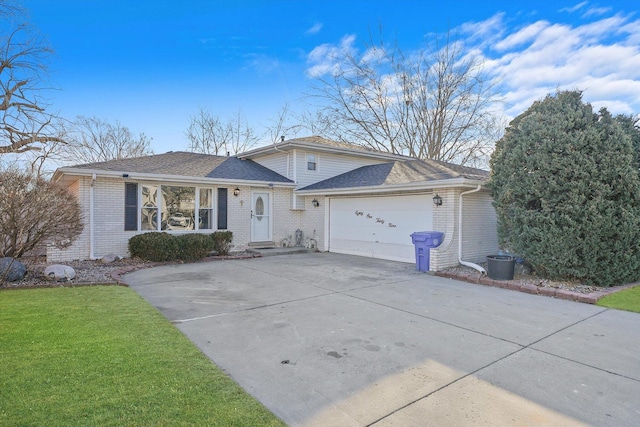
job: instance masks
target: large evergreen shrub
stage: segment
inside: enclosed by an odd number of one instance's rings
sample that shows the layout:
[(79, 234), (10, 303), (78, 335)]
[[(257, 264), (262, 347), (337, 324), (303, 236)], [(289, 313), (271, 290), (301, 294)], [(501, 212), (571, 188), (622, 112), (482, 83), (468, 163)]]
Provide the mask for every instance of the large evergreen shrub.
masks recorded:
[(631, 136), (627, 130), (604, 109), (595, 115), (590, 105), (582, 102), (581, 92), (559, 92), (536, 102), (526, 111), (511, 122), (492, 155), (490, 184), (498, 219), (498, 232), (502, 245), (532, 263), (539, 273), (553, 279), (576, 279), (588, 284), (611, 286), (640, 279), (640, 180)]

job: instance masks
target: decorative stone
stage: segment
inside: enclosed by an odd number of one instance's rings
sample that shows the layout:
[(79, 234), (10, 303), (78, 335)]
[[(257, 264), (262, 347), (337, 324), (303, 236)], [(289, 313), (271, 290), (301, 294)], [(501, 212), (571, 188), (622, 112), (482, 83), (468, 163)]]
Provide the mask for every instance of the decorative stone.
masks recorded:
[(114, 262), (120, 258), (115, 254), (113, 253), (110, 253), (104, 256), (100, 259), (101, 263), (106, 264), (110, 264)]
[(25, 276), (27, 270), (24, 264), (16, 259), (9, 257), (0, 258), (0, 283), (4, 280), (11, 282), (15, 281), (20, 280)]
[(69, 281), (74, 279), (76, 275), (75, 271), (72, 267), (64, 265), (58, 264), (52, 264), (54, 265), (47, 266), (44, 271), (44, 275), (48, 280), (55, 281)]

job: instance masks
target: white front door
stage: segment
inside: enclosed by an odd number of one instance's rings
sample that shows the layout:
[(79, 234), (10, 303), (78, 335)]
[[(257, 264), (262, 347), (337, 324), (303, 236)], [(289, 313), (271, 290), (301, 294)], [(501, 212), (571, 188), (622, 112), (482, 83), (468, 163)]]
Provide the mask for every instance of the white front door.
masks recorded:
[(252, 192), (251, 219), (251, 242), (264, 242), (271, 241), (271, 212), (270, 193), (268, 192)]

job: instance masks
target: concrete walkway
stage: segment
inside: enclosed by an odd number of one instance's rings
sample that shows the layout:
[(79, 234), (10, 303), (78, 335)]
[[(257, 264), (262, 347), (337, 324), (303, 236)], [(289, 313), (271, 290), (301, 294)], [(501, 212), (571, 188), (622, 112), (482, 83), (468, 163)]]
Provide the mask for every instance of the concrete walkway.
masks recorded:
[(551, 425), (636, 426), (640, 419), (640, 315), (596, 306), (450, 280), (417, 272), (408, 264), (326, 253), (317, 253), (157, 267), (123, 276), (133, 289), (161, 311), (212, 360), (286, 423), (293, 426), (416, 426), (507, 425), (530, 426)]

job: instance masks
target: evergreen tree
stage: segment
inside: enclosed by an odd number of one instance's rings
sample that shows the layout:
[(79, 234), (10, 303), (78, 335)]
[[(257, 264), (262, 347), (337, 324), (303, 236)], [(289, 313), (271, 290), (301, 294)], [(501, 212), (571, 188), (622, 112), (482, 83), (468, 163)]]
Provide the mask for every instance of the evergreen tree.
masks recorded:
[(498, 218), (498, 232), (502, 245), (530, 262), (541, 275), (554, 279), (576, 279), (588, 284), (610, 287), (640, 279), (640, 179), (629, 125), (625, 127), (604, 108), (596, 115), (590, 105), (582, 102), (581, 92), (567, 90), (538, 101), (511, 122), (503, 137), (497, 144), (491, 159), (491, 189)]

